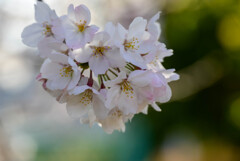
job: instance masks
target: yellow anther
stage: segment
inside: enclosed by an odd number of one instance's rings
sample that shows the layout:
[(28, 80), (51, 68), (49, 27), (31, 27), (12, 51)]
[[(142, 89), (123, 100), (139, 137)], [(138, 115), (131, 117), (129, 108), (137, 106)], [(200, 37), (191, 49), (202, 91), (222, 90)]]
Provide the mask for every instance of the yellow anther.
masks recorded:
[(64, 68), (60, 69), (60, 73), (59, 73), (61, 77), (64, 77), (69, 78), (67, 77), (72, 77), (72, 75), (73, 71), (71, 66), (66, 66), (68, 67), (62, 67)]
[(124, 45), (125, 49), (126, 50), (130, 50), (128, 49), (133, 50), (138, 50), (139, 48), (138, 42), (139, 43), (138, 39), (133, 37), (132, 41), (125, 41), (123, 45)]
[(45, 26), (44, 30), (44, 34), (47, 38), (48, 37), (53, 35), (52, 30), (52, 26), (47, 24), (44, 24), (44, 28)]
[(86, 25), (86, 21), (83, 21), (83, 24), (82, 21), (83, 20), (80, 20), (80, 24), (77, 24), (78, 30), (79, 32), (83, 32), (86, 28), (87, 26)]
[(79, 102), (85, 106), (89, 105), (92, 101), (93, 95), (93, 93), (91, 89), (88, 89), (86, 90), (81, 94), (82, 96), (80, 100), (81, 101)]
[(127, 96), (125, 97), (132, 98), (130, 99), (134, 98), (134, 97), (133, 93), (134, 95), (133, 89), (130, 83), (131, 82), (129, 82), (126, 80), (123, 81), (123, 82), (119, 84), (123, 93)]

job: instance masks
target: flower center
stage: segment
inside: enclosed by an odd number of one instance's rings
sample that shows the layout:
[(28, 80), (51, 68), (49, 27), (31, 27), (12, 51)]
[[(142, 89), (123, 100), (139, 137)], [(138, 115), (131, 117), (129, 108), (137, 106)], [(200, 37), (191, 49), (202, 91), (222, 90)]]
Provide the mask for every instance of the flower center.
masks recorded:
[(128, 98), (134, 98), (134, 97), (133, 93), (134, 95), (133, 89), (129, 81), (125, 80), (121, 83), (120, 84), (122, 92), (124, 92)]
[(80, 100), (80, 103), (84, 105), (85, 106), (89, 105), (92, 101), (93, 95), (93, 93), (91, 89), (89, 89), (85, 90), (82, 94), (82, 96)]
[(104, 52), (107, 52), (105, 51), (111, 48), (107, 46), (99, 46), (101, 47), (97, 46), (99, 47), (93, 46), (90, 47), (93, 49), (93, 52), (96, 57), (100, 56), (103, 56), (104, 54)]
[(82, 21), (83, 20), (80, 20), (80, 24), (77, 24), (78, 30), (79, 32), (83, 32), (86, 28), (86, 21), (83, 21), (83, 24)]
[(125, 50), (138, 50), (139, 48), (139, 44), (138, 46), (139, 43), (138, 38), (132, 37), (134, 38), (130, 41), (125, 40), (124, 45)]
[(73, 71), (71, 66), (66, 66), (68, 67), (62, 67), (64, 68), (60, 69), (60, 73), (59, 73), (61, 77), (64, 77), (69, 78), (67, 77), (72, 77)]
[(53, 35), (52, 30), (52, 26), (47, 24), (44, 24), (44, 28), (45, 26), (44, 30), (44, 34), (47, 38), (48, 37)]
[(121, 111), (118, 109), (114, 109), (116, 110), (111, 111), (111, 116), (114, 117), (121, 117), (123, 115)]

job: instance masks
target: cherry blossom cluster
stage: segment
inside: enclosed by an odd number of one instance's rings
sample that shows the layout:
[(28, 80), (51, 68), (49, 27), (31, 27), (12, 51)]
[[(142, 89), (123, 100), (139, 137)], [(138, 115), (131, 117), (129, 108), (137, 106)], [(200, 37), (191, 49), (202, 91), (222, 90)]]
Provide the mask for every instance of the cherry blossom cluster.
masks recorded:
[(125, 131), (125, 123), (133, 118), (134, 115), (140, 113), (147, 113), (149, 107), (153, 107), (156, 111), (160, 111), (159, 106), (155, 103), (166, 103), (171, 97), (171, 89), (167, 83), (179, 79), (178, 75), (174, 73), (174, 69), (165, 69), (162, 64), (164, 58), (173, 54), (173, 50), (168, 50), (164, 44), (158, 41), (161, 33), (160, 24), (156, 21), (159, 19), (160, 13), (155, 14), (149, 21), (141, 17), (136, 17), (131, 23), (127, 30), (120, 23), (116, 24), (109, 21), (101, 32), (98, 27), (90, 24), (91, 18), (91, 14), (88, 8), (84, 5), (80, 5), (75, 7), (71, 4), (68, 8), (67, 14), (60, 17), (46, 3), (38, 2), (35, 6), (35, 18), (36, 22), (26, 27), (22, 33), (22, 40), (27, 46), (37, 48), (39, 56), (44, 59), (37, 80), (41, 81), (43, 88), (53, 96), (59, 103), (66, 103), (66, 108), (69, 115), (83, 123), (89, 124), (91, 126), (96, 123), (104, 129), (108, 133), (112, 133), (114, 130)]

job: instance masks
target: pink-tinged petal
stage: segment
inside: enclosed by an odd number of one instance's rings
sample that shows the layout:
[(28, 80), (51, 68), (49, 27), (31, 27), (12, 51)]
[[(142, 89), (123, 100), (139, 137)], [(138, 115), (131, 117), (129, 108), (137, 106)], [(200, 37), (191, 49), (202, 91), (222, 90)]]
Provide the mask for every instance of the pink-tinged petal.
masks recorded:
[(84, 63), (89, 61), (91, 56), (93, 55), (93, 49), (92, 49), (89, 47), (85, 47), (84, 49), (80, 49), (73, 51), (73, 53), (74, 57), (77, 62)]
[(172, 95), (172, 93), (171, 88), (167, 85), (165, 86), (160, 87), (154, 91), (154, 95), (158, 98), (156, 98), (156, 102), (164, 103), (169, 101)]
[(83, 33), (84, 35), (85, 43), (91, 42), (92, 41), (95, 34), (99, 29), (100, 28), (94, 25), (90, 25), (92, 26), (87, 27)]
[(54, 19), (58, 18), (54, 10), (51, 10), (49, 6), (45, 3), (43, 2), (39, 2), (39, 0), (35, 6), (35, 17), (36, 21), (40, 23), (49, 22)]
[(104, 53), (107, 58), (109, 63), (111, 67), (115, 68), (116, 67), (123, 67), (127, 64), (126, 63), (123, 57), (121, 56), (120, 51), (118, 48), (112, 48), (114, 49), (110, 49)]
[(160, 16), (160, 12), (159, 12), (151, 18), (147, 26), (147, 30), (151, 35), (152, 39), (156, 41), (159, 39), (161, 32), (161, 27), (159, 23), (156, 21), (158, 20)]
[(46, 37), (45, 36), (43, 32), (44, 29), (41, 24), (37, 23), (33, 23), (35, 24), (30, 25), (25, 28), (24, 29), (21, 36), (22, 38), (23, 43), (28, 46), (31, 47), (37, 47), (38, 44), (40, 40), (41, 40)]
[(92, 56), (89, 61), (89, 65), (90, 69), (94, 72), (95, 75), (102, 74), (103, 74), (109, 69), (109, 65), (108, 61), (105, 56), (102, 56), (98, 55), (96, 56)]
[(140, 70), (136, 70), (132, 72), (131, 72), (128, 78), (129, 81), (133, 84), (139, 87), (143, 87), (149, 85), (152, 81), (152, 79), (154, 75), (155, 74), (150, 71)]
[(130, 25), (129, 27), (128, 38), (128, 39), (134, 37), (136, 37), (136, 35), (143, 34), (146, 28), (147, 22), (146, 20), (141, 17), (136, 17)]
[(95, 114), (98, 120), (99, 119), (105, 119), (107, 116), (109, 110), (105, 107), (103, 100), (102, 101), (99, 97), (99, 95), (94, 94), (93, 97), (93, 109)]
[(78, 23), (82, 23), (80, 22), (84, 23), (84, 21), (86, 21), (86, 25), (88, 25), (90, 23), (91, 19), (91, 14), (88, 8), (84, 5), (80, 5), (76, 7), (75, 10), (75, 15), (77, 24)]
[(83, 102), (79, 100), (83, 99), (84, 95), (82, 94), (74, 96), (73, 96), (68, 99), (66, 106), (67, 111), (70, 116), (75, 119), (78, 119), (84, 116), (89, 110), (90, 109), (92, 108), (92, 103), (86, 104)]

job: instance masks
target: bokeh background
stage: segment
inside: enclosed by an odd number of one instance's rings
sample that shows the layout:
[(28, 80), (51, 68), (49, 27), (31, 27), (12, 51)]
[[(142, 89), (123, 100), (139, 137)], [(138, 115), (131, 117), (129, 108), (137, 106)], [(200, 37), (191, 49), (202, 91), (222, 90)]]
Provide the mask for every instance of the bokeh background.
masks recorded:
[(135, 16), (142, 16), (148, 19), (158, 11), (162, 11), (160, 22), (162, 27), (161, 41), (167, 44), (167, 47), (174, 50), (174, 56), (165, 59), (164, 65), (168, 68), (175, 68), (181, 79), (170, 84), (173, 90), (173, 96), (171, 102), (160, 105), (163, 111), (159, 113), (151, 109), (148, 115), (140, 114), (134, 117), (131, 123), (127, 123), (126, 133), (115, 132), (111, 135), (106, 134), (97, 126), (90, 128), (72, 120), (67, 114), (64, 105), (59, 104), (41, 88), (41, 84), (35, 80), (42, 62), (36, 55), (36, 50), (24, 46), (21, 41), (21, 33), (24, 27), (34, 22), (34, 0), (0, 0), (0, 161), (240, 161), (240, 0), (234, 0), (118, 0), (45, 0), (51, 7), (56, 9), (58, 15), (66, 14), (67, 6), (71, 3), (78, 5), (83, 3), (89, 7), (92, 12), (93, 23), (103, 27), (107, 21), (119, 22), (127, 27)]

